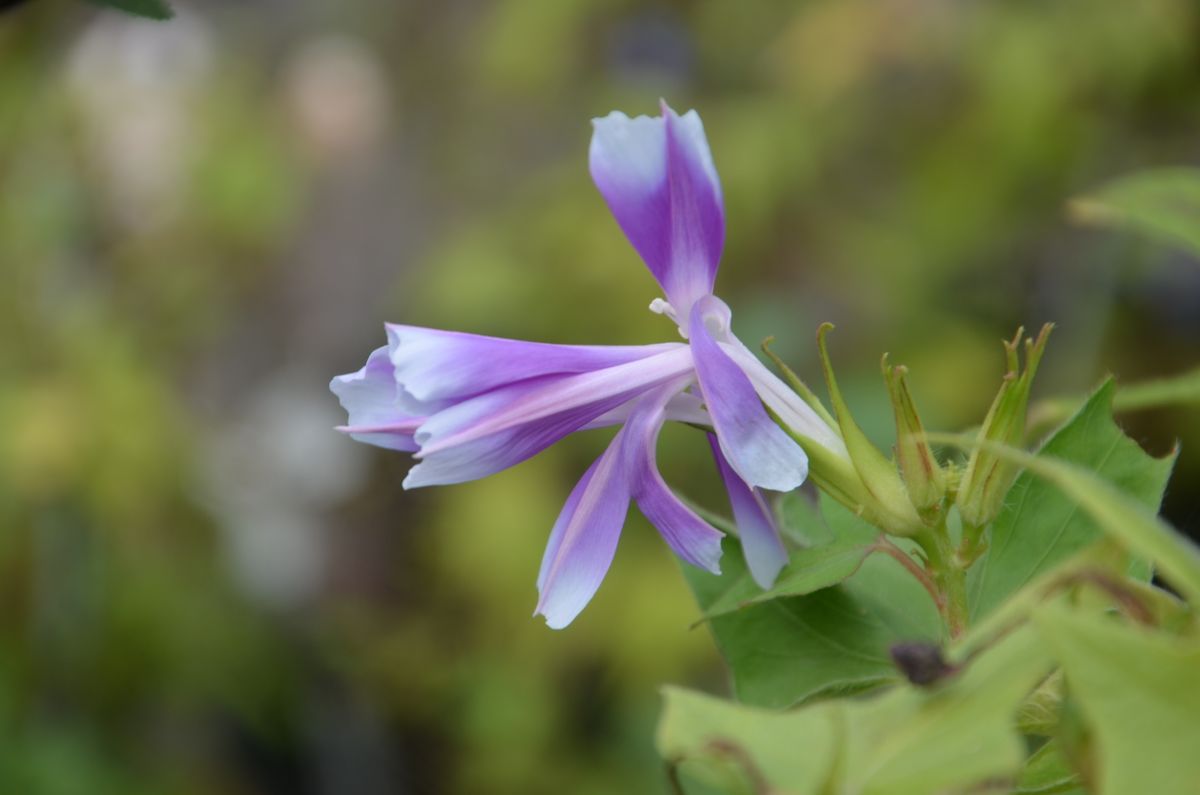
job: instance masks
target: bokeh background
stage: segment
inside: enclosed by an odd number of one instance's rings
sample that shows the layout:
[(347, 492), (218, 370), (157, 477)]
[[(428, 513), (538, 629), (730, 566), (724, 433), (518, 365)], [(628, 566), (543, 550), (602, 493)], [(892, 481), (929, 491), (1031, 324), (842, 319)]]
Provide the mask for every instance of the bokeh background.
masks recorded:
[[(884, 445), (890, 437), (878, 356), (907, 364), (927, 425), (952, 430), (979, 422), (1002, 375), (1001, 341), (1021, 325), (1058, 324), (1035, 394), (1079, 395), (1111, 371), (1127, 382), (1186, 370), (1200, 354), (1200, 262), (1138, 235), (1082, 228), (1070, 222), (1067, 201), (1127, 172), (1200, 162), (1200, 16), (1192, 0), (857, 0), (649, 2), (622, 0), (262, 0), (178, 0), (176, 19), (163, 25), (64, 0), (33, 0), (0, 15), (0, 792), (41, 794), (317, 795), (666, 792), (651, 742), (660, 682), (723, 690), (725, 678), (669, 552), (639, 516), (628, 524), (613, 570), (594, 602), (566, 632), (552, 632), (530, 616), (542, 546), (565, 495), (608, 435), (592, 431), (485, 482), (404, 494), (405, 458), (352, 443), (331, 429), (344, 418), (326, 384), (383, 342), (384, 320), (555, 342), (640, 343), (673, 338), (673, 327), (644, 309), (657, 291), (591, 185), (585, 168), (591, 116), (656, 112), (658, 97), (701, 112), (725, 188), (729, 238), (719, 285), (745, 341), (777, 335), (777, 351), (815, 382), (814, 328), (835, 321), (832, 352), (861, 420)], [(1130, 432), (1157, 454), (1184, 443), (1166, 514), (1185, 530), (1199, 526), (1200, 431), (1195, 414), (1182, 409), (1125, 416)], [(671, 481), (700, 502), (723, 509), (701, 438), (683, 429), (665, 434), (660, 453)]]

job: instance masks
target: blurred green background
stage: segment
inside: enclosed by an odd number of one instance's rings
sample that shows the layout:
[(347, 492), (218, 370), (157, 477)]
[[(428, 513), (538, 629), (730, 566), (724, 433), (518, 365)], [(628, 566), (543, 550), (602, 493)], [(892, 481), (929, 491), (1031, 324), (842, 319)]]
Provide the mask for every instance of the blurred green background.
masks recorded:
[[(1200, 16), (1192, 0), (843, 0), (633, 3), (622, 0), (346, 0), (178, 1), (175, 20), (160, 25), (64, 0), (34, 0), (0, 15), (0, 793), (42, 795), (666, 792), (665, 776), (651, 745), (659, 682), (722, 690), (725, 678), (669, 552), (640, 517), (630, 520), (612, 571), (592, 605), (563, 633), (531, 618), (540, 551), (563, 499), (609, 434), (586, 433), (482, 483), (403, 494), (404, 457), (355, 444), (331, 430), (343, 417), (326, 384), (383, 342), (384, 320), (555, 342), (640, 343), (674, 338), (672, 325), (644, 309), (657, 291), (591, 185), (585, 165), (591, 118), (613, 109), (654, 114), (658, 97), (701, 112), (724, 184), (729, 234), (719, 286), (747, 343), (769, 335), (800, 374), (818, 381), (812, 334), (821, 320), (837, 322), (832, 353), (862, 422), (884, 445), (891, 436), (877, 363), (883, 350), (907, 365), (928, 425), (953, 430), (980, 420), (1002, 373), (1001, 341), (1022, 324), (1059, 323), (1035, 390), (1041, 396), (1080, 394), (1110, 370), (1128, 382), (1194, 367), (1200, 347), (1200, 262), (1140, 236), (1075, 227), (1065, 213), (1068, 199), (1139, 168), (1200, 162)], [(1193, 534), (1200, 523), (1200, 426), (1181, 409), (1126, 416), (1127, 426), (1154, 453), (1184, 442), (1166, 515)], [(664, 469), (680, 491), (722, 509), (703, 439), (673, 428), (660, 445)]]

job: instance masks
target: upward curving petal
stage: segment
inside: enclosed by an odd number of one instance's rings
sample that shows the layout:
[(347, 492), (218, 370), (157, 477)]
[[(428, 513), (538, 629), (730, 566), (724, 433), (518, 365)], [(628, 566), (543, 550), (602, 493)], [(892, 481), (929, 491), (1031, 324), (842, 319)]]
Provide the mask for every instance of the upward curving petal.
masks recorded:
[(649, 268), (682, 318), (686, 317), (692, 302), (712, 290), (724, 241), (723, 201), (720, 184), (699, 116), (692, 110), (680, 117), (663, 102), (661, 117), (639, 117), (632, 119), (617, 111), (593, 121), (594, 130), (589, 153), (590, 170), (594, 181), (624, 233)]
[(742, 370), (722, 349), (713, 335), (728, 336), (729, 309), (715, 296), (705, 296), (693, 306), (689, 322), (689, 334), (699, 385), (723, 453), (734, 471), (749, 485), (779, 491), (789, 491), (799, 486), (807, 476), (807, 457), (801, 448), (768, 416), (751, 382)]

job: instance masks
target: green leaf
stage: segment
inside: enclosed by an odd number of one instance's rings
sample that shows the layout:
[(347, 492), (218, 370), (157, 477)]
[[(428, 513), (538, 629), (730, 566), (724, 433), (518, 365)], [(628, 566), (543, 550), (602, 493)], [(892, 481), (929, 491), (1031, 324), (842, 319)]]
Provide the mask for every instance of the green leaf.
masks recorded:
[[(1035, 474), (1055, 485), (1095, 521), (1109, 537), (1126, 550), (1153, 563), (1164, 578), (1193, 603), (1200, 603), (1200, 548), (1157, 517), (1155, 512), (1086, 469), (1052, 458), (1032, 456), (1019, 450), (1001, 445), (991, 445), (996, 451), (1020, 463)], [(969, 441), (956, 439), (954, 443), (969, 446)]]
[(767, 782), (771, 792), (802, 794), (818, 792), (832, 772), (839, 737), (840, 705), (830, 703), (795, 712), (778, 713), (755, 708), (674, 687), (664, 689), (664, 708), (657, 731), (657, 746), (660, 754), (670, 762), (690, 762), (689, 773), (700, 780), (717, 786), (728, 792), (739, 792), (739, 783), (748, 783), (753, 790), (758, 783)]
[[(1101, 536), (1100, 523), (1057, 486), (1028, 470), (1017, 479), (990, 531), (989, 551), (968, 573), (969, 600), (973, 620), (981, 618), (1039, 574), (1049, 570)], [(1113, 383), (1110, 379), (1098, 388), (1073, 417), (1050, 438), (1037, 454), (1039, 460), (1053, 457), (1083, 466), (1149, 508), (1158, 507), (1174, 462), (1174, 455), (1156, 460), (1128, 438), (1112, 420)]]
[(823, 793), (858, 793), (862, 795), (920, 795), (961, 790), (995, 779), (1014, 779), (1024, 758), (1023, 745), (1013, 729), (1013, 713), (1022, 698), (1050, 668), (1050, 661), (1030, 627), (1017, 630), (971, 663), (959, 676), (931, 692), (904, 685), (885, 695), (862, 701), (826, 701), (784, 713), (749, 707), (671, 688), (665, 691), (666, 703), (657, 738), (659, 752), (672, 761), (689, 760), (693, 772), (731, 792), (748, 791), (800, 795)]
[(790, 555), (788, 564), (780, 573), (773, 588), (763, 591), (746, 571), (736, 578), (729, 578), (726, 592), (711, 605), (705, 614), (706, 618), (727, 614), (751, 605), (784, 597), (805, 595), (840, 583), (855, 573), (874, 547), (853, 541), (842, 541), (819, 547), (795, 550)]
[(1027, 627), (1017, 630), (967, 665), (966, 670), (944, 687), (928, 692), (907, 686), (873, 701), (852, 703), (846, 708), (850, 740), (843, 754), (845, 777), (841, 791), (874, 795), (911, 795), (957, 791), (986, 780), (1014, 777), (1025, 758), (1024, 746), (1014, 728), (1014, 715), (1021, 700), (1051, 668), (1051, 660), (1036, 634)]
[(1071, 209), (1075, 219), (1087, 224), (1133, 228), (1160, 239), (1185, 247), (1194, 254), (1200, 255), (1200, 170), (1189, 168), (1170, 168), (1142, 171), (1111, 182), (1095, 193), (1072, 202)]
[(1068, 762), (1057, 742), (1051, 739), (1030, 757), (1020, 775), (1016, 792), (1020, 795), (1049, 795), (1068, 792), (1078, 786), (1079, 778)]
[(1063, 697), (1062, 677), (1060, 672), (1055, 672), (1042, 683), (1021, 705), (1016, 717), (1018, 730), (1027, 735), (1049, 737), (1055, 734), (1058, 726)]
[[(844, 583), (802, 595), (776, 598), (713, 617), (708, 626), (731, 669), (735, 695), (744, 703), (781, 708), (830, 692), (858, 691), (896, 680), (898, 674), (889, 656), (889, 647), (898, 641), (938, 639), (941, 622), (931, 598), (901, 565), (888, 556), (872, 555)], [(714, 576), (690, 566), (683, 570), (703, 613), (715, 612), (724, 605), (739, 603), (749, 578), (740, 548), (733, 540), (725, 541), (721, 576)], [(844, 544), (847, 548), (873, 543), (879, 532), (830, 498), (821, 498), (822, 523), (816, 523), (810, 514), (801, 534), (818, 542)]]
[[(1117, 413), (1137, 411), (1172, 406), (1200, 406), (1200, 367), (1180, 374), (1128, 384), (1118, 382), (1113, 402), (1113, 410)], [(1039, 400), (1030, 410), (1029, 430), (1032, 435), (1026, 438), (1037, 438), (1038, 433), (1066, 420), (1075, 412), (1084, 400), (1078, 397), (1058, 397)]]
[(1114, 401), (1115, 411), (1133, 411), (1172, 405), (1200, 405), (1200, 367), (1177, 375), (1120, 386)]
[(174, 15), (173, 11), (164, 0), (89, 0), (94, 4), (113, 8), (133, 15), (155, 20), (170, 20)]
[[(888, 647), (898, 639), (879, 619), (840, 587), (832, 587), (804, 596), (777, 599), (713, 618), (708, 625), (731, 670), (735, 695), (743, 703), (783, 708), (825, 692), (863, 689), (893, 680), (898, 675), (888, 655)], [(693, 567), (683, 568), (701, 609), (707, 613), (728, 591), (727, 579), (736, 581), (748, 576), (740, 548), (734, 542), (726, 540), (722, 560), (723, 575), (716, 577)]]
[(1097, 739), (1098, 791), (1102, 795), (1142, 792), (1158, 795), (1182, 795), (1200, 792), (1200, 653), (1200, 640), (1176, 638), (1119, 623), (1109, 617), (1095, 616), (1049, 604), (1034, 614), (1034, 624), (1057, 656), (1072, 692)]

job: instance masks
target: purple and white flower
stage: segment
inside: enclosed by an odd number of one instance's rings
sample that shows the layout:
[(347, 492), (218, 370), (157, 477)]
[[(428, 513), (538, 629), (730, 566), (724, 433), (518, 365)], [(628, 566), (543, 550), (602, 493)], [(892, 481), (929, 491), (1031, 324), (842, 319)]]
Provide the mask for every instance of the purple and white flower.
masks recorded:
[(592, 598), (611, 563), (630, 503), (635, 503), (681, 559), (718, 574), (721, 534), (672, 493), (657, 470), (655, 450), (659, 431), (668, 419), (709, 427), (712, 450), (726, 486), (751, 574), (763, 588), (770, 586), (788, 558), (761, 490), (787, 491), (800, 486), (807, 474), (807, 457), (799, 445), (773, 421), (767, 409), (792, 430), (844, 457), (842, 438), (732, 334), (730, 309), (712, 293), (725, 233), (721, 189), (699, 116), (693, 110), (680, 116), (663, 103), (661, 116), (630, 118), (616, 111), (595, 122), (590, 151), (590, 173), (623, 231), (665, 292), (650, 308), (674, 321), (686, 341), (642, 346), (572, 346), (528, 342), (388, 324), (388, 344), (374, 351), (361, 371), (333, 378), (331, 386), (350, 416), (342, 430), (359, 441), (413, 453), (418, 461), (404, 481), (405, 488), (456, 483), (484, 477), (523, 461), (577, 430), (620, 425), (613, 441), (576, 484), (552, 530), (537, 581), (540, 597), (536, 609), (553, 629), (567, 626)]

